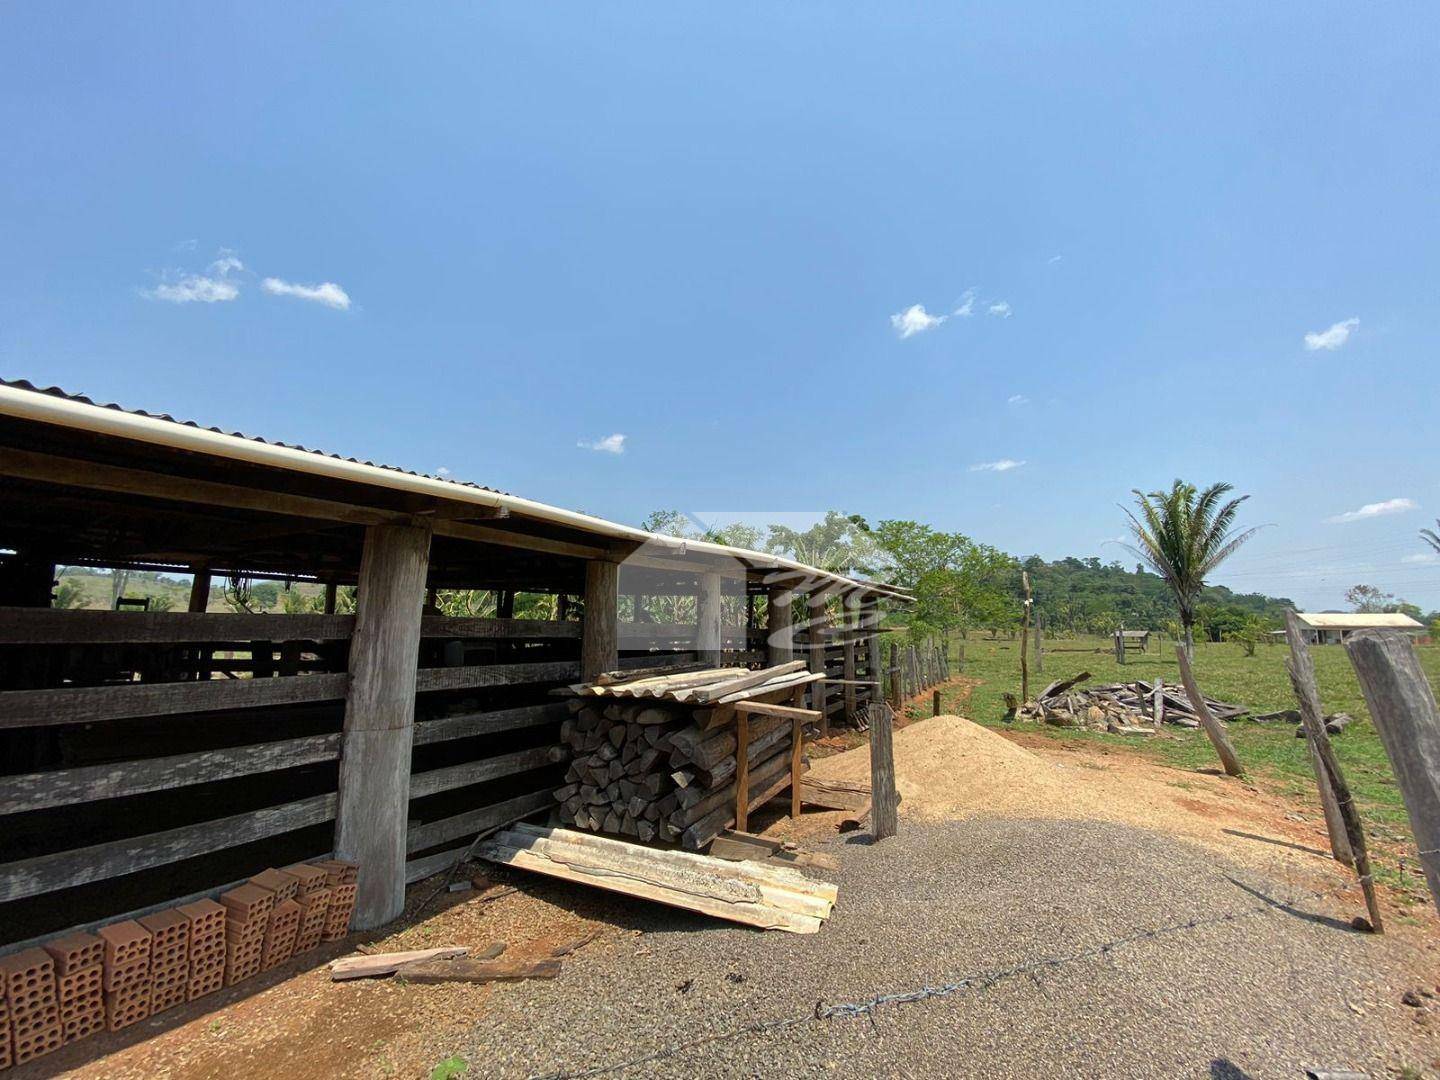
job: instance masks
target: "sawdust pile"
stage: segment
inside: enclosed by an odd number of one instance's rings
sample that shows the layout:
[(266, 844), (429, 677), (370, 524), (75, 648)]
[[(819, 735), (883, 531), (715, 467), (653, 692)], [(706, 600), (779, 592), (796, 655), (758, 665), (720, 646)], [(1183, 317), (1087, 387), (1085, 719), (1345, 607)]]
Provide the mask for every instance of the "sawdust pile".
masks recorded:
[[(929, 820), (962, 818), (982, 813), (1008, 816), (1075, 817), (1077, 793), (1066, 771), (1033, 753), (964, 718), (951, 715), (922, 720), (894, 732), (895, 769), (904, 815)], [(815, 761), (811, 774), (820, 779), (869, 783), (870, 773), (868, 747)]]

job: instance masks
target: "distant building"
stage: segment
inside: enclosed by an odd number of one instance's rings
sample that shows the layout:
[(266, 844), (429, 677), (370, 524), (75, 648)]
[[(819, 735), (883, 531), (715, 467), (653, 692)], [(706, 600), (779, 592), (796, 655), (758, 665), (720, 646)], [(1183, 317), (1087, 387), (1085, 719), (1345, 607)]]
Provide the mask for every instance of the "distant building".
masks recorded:
[(1392, 613), (1362, 614), (1357, 613), (1297, 613), (1297, 619), (1305, 630), (1308, 642), (1312, 644), (1340, 644), (1354, 631), (1370, 629), (1397, 630), (1412, 633), (1424, 633), (1426, 628), (1419, 622), (1406, 614)]

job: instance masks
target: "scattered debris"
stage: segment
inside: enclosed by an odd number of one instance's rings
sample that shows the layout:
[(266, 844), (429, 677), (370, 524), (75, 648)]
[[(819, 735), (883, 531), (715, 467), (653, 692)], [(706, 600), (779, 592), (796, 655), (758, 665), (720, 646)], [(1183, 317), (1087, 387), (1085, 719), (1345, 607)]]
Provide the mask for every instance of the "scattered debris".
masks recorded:
[(331, 962), (330, 967), (331, 981), (337, 981), (391, 975), (407, 964), (444, 958), (464, 957), (468, 951), (465, 946), (452, 946), (390, 953), (362, 954), (338, 959)]
[[(1077, 685), (1091, 677), (1088, 672), (1052, 683), (1018, 710), (1019, 717), (1038, 720), (1057, 726), (1083, 728), (1127, 735), (1153, 735), (1163, 723), (1189, 728), (1200, 727), (1195, 710), (1183, 687), (1166, 685), (1160, 679), (1153, 683), (1142, 680), (1126, 683), (1116, 683), (1076, 690)], [(1212, 715), (1223, 721), (1249, 714), (1249, 708), (1220, 701), (1207, 696), (1204, 701)]]
[(453, 893), (469, 891), (473, 890), (474, 886), (470, 881), (457, 881), (449, 884), (447, 891)]
[(732, 862), (686, 852), (654, 849), (577, 831), (518, 824), (479, 844), (477, 855), (495, 862), (662, 903), (753, 926), (797, 933), (817, 933), (831, 912), (839, 891), (835, 885), (805, 877), (795, 869), (766, 863)]
[(709, 856), (732, 861), (768, 861), (833, 870), (839, 869), (839, 862), (832, 856), (802, 850), (796, 844), (737, 830), (726, 830), (716, 837), (708, 850)]

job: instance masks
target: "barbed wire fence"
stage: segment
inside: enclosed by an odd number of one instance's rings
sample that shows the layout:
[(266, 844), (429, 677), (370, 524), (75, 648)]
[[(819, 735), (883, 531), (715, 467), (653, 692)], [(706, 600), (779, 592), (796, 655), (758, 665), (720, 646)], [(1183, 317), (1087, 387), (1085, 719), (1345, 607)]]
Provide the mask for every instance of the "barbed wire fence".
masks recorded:
[(865, 1017), (875, 1026), (875, 1015), (883, 1009), (950, 997), (966, 990), (983, 993), (1008, 980), (1106, 956), (1117, 950), (1145, 942), (1166, 940), (1208, 926), (1222, 925), (1259, 915), (1295, 907), (1302, 902), (1316, 903), (1340, 896), (1356, 887), (1352, 881), (1327, 891), (1307, 890), (1305, 895), (1282, 899), (1269, 896), (1260, 889), (1237, 881), (1229, 868), (1216, 867), (1236, 886), (1264, 897), (1261, 902), (1230, 912), (1208, 916), (1198, 916), (1120, 935), (1094, 946), (1023, 961), (1014, 965), (969, 973), (938, 984), (918, 986), (912, 989), (878, 994), (860, 1001), (828, 1004), (821, 1000), (804, 1012), (778, 1018), (744, 1024), (660, 1047), (648, 1053), (578, 1070), (560, 1070), (531, 1076), (531, 1080), (579, 1080), (607, 1075), (658, 1062), (699, 1048), (746, 1037), (784, 1032), (805, 1025)]

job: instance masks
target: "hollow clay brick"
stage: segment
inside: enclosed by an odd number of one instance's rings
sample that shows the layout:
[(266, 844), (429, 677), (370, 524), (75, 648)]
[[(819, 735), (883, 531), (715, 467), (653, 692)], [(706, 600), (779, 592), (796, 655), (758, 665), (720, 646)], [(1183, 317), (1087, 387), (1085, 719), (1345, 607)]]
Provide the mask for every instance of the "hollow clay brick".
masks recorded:
[(43, 947), (54, 961), (57, 975), (63, 976), (73, 971), (103, 964), (105, 952), (105, 941), (98, 936), (86, 933), (73, 933), (46, 943)]

